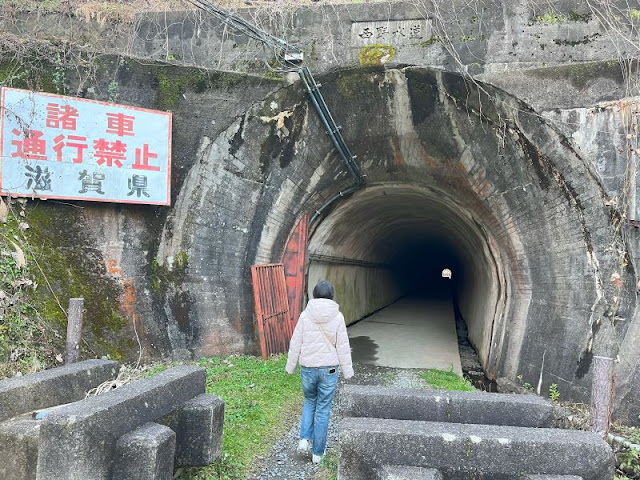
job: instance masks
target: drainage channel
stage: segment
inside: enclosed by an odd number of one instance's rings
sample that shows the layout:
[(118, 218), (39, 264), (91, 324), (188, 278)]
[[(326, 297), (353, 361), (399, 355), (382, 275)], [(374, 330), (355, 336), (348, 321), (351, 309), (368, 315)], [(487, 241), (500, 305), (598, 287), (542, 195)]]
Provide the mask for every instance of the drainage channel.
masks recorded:
[(475, 349), (468, 339), (468, 332), (466, 324), (455, 301), (454, 302), (454, 312), (456, 324), (456, 331), (458, 339), (458, 346), (463, 376), (470, 381), (475, 388), (482, 391), (491, 392), (498, 392), (497, 383), (487, 377)]

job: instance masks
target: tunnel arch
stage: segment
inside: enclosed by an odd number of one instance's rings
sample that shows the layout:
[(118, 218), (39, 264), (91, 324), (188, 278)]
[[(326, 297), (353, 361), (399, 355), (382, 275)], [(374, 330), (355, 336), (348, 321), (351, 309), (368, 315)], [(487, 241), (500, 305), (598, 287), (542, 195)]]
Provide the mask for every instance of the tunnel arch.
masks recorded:
[(442, 282), (442, 269), (449, 267), (455, 272), (451, 287), (469, 331), (469, 338), (476, 347), (484, 365), (488, 365), (494, 336), (494, 325), (504, 326), (505, 305), (510, 287), (504, 255), (490, 235), (474, 217), (473, 213), (459, 204), (445, 192), (439, 189), (403, 183), (382, 183), (369, 186), (338, 206), (313, 232), (309, 244), (308, 289), (312, 288), (319, 279), (328, 279), (335, 284), (340, 295), (341, 308), (348, 323), (356, 321), (408, 295), (428, 296), (442, 294), (442, 289), (450, 287)]
[[(252, 264), (281, 262), (288, 237), (302, 214), (321, 212), (311, 239), (312, 253), (363, 263), (394, 263), (384, 246), (410, 237), (401, 233), (415, 227), (422, 242), (432, 245), (466, 269), (463, 278), (498, 281), (486, 299), (479, 287), (459, 290), (469, 296), (465, 312), (484, 366), (490, 376), (519, 377), (545, 388), (555, 382), (568, 398), (588, 398), (590, 360), (593, 353), (613, 355), (629, 325), (598, 321), (606, 316), (613, 298), (619, 298), (618, 315), (629, 317), (635, 306), (634, 270), (610, 246), (625, 248), (611, 203), (592, 168), (574, 150), (568, 141), (525, 103), (496, 88), (452, 73), (416, 67), (362, 68), (337, 71), (320, 78), (325, 98), (367, 179), (367, 187), (347, 196), (355, 181), (348, 175), (299, 83), (282, 88), (233, 121), (227, 130), (214, 139), (203, 138), (198, 160), (189, 173), (164, 231), (158, 255), (160, 263), (185, 250), (190, 260), (182, 291), (190, 293), (187, 322), (172, 318), (171, 299), (166, 301), (167, 331), (176, 332), (176, 325), (189, 324), (191, 335), (176, 334), (173, 340), (198, 354), (213, 354), (244, 346), (245, 351), (256, 351), (256, 332), (253, 322), (249, 268)], [(354, 224), (364, 231), (350, 246), (338, 245), (339, 239), (351, 237)], [(423, 226), (434, 220), (445, 235), (431, 237)], [(374, 209), (386, 219), (382, 222), (362, 213)], [(609, 283), (612, 272), (620, 272), (622, 282)], [(484, 312), (482, 321), (473, 319), (477, 310)], [(404, 241), (405, 251), (420, 248)], [(394, 198), (390, 205), (377, 196)]]

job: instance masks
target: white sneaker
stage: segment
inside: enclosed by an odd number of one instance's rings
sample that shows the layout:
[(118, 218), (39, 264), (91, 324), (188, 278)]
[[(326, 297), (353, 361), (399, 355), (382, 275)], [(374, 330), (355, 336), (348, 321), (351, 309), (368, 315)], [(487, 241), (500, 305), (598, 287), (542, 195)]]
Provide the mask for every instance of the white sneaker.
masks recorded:
[(312, 463), (315, 464), (319, 464), (324, 456), (320, 455), (313, 454), (312, 457)]
[(297, 449), (297, 451), (302, 453), (306, 453), (308, 452), (310, 447), (310, 443), (309, 440), (302, 438), (304, 439), (300, 439)]

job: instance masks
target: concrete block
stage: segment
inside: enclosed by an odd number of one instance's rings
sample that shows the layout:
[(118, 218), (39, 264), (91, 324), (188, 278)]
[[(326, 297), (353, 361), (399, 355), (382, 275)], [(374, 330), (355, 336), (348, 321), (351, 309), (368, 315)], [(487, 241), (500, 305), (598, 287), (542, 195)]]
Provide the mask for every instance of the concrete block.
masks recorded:
[(166, 425), (176, 432), (176, 466), (199, 466), (206, 465), (214, 461), (221, 453), (224, 417), (224, 402), (214, 395), (202, 394), (177, 407), (172, 413), (159, 420), (159, 423)]
[(552, 403), (538, 396), (529, 395), (502, 394), (482, 392), (463, 392), (420, 389), (393, 389), (384, 387), (345, 385), (341, 393), (340, 407), (344, 416), (459, 423), (518, 426), (525, 427), (552, 427), (554, 422), (554, 413)]
[(87, 391), (109, 380), (116, 378), (120, 367), (117, 362), (101, 360), (87, 360), (24, 376), (12, 378), (0, 381), (0, 421), (34, 410), (47, 408), (53, 406), (77, 401), (83, 399)]
[(40, 421), (37, 421), (30, 417), (25, 416), (23, 417), (17, 417), (0, 423), (0, 479), (7, 480), (36, 480), (36, 469), (38, 453), (38, 444)]
[(583, 480), (582, 477), (573, 475), (527, 475), (523, 477), (523, 480)]
[(78, 402), (62, 406), (54, 411), (43, 420), (41, 426), (37, 472), (39, 480), (108, 480), (117, 439), (124, 434), (146, 423), (167, 415), (179, 405), (203, 393), (205, 389), (205, 369), (181, 365), (151, 377), (128, 384), (116, 390)]
[(116, 451), (111, 480), (173, 480), (174, 460), (176, 441), (176, 434), (168, 427), (150, 422), (141, 427), (120, 437), (116, 444)]
[(613, 454), (609, 445), (596, 435), (590, 432), (540, 428), (446, 423), (365, 418), (346, 418), (341, 422), (339, 434), (340, 453), (339, 468), (339, 477), (351, 480), (369, 480), (376, 477), (376, 471), (384, 465), (393, 464), (438, 469), (447, 480), (462, 480), (472, 475), (482, 475), (493, 480), (510, 480), (531, 472), (548, 475), (575, 475), (587, 480), (613, 480), (614, 468)]
[(394, 465), (384, 465), (380, 473), (380, 480), (443, 480), (443, 476), (438, 470), (425, 468)]

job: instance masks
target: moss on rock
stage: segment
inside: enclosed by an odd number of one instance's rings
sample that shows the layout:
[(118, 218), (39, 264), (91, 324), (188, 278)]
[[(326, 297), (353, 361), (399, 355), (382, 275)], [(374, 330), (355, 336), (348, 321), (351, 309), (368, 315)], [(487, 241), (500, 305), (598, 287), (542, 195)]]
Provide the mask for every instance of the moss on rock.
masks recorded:
[(118, 360), (126, 359), (132, 347), (127, 321), (120, 309), (120, 301), (123, 290), (121, 284), (114, 278), (107, 276), (102, 253), (91, 246), (82, 218), (68, 207), (50, 205), (43, 202), (36, 202), (27, 211), (26, 221), (31, 225), (27, 232), (29, 241), (39, 268), (36, 277), (39, 287), (32, 295), (30, 300), (44, 321), (56, 325), (58, 329), (65, 327), (67, 320), (63, 309), (67, 309), (69, 298), (83, 297), (85, 309), (83, 335), (87, 348), (95, 355), (102, 356), (107, 355)]
[(395, 57), (396, 49), (392, 45), (380, 44), (371, 44), (373, 45), (368, 45), (361, 48), (359, 57), (361, 65), (383, 65), (390, 62)]
[(336, 80), (336, 86), (338, 91), (343, 97), (350, 98), (362, 95), (365, 90), (376, 88), (376, 75), (384, 70), (380, 67), (376, 66), (374, 67), (367, 67), (341, 71)]
[(151, 271), (150, 280), (152, 289), (158, 300), (165, 300), (169, 291), (176, 288), (180, 288), (184, 282), (189, 262), (188, 254), (183, 250), (170, 259), (168, 266), (167, 264), (160, 265), (158, 261), (154, 258), (151, 263)]
[(156, 99), (158, 108), (169, 110), (175, 108), (178, 104), (182, 95), (187, 92), (201, 93), (209, 89), (221, 89), (228, 90), (243, 81), (245, 77), (244, 75), (227, 72), (212, 72), (204, 69), (189, 67), (180, 67), (169, 65), (157, 65), (151, 68), (155, 74), (155, 78), (157, 82)]
[(49, 66), (45, 63), (40, 62), (37, 68), (33, 68), (27, 63), (23, 63), (12, 60), (10, 61), (0, 61), (0, 86), (5, 86), (15, 88), (29, 89), (51, 93), (57, 93), (58, 89), (55, 84), (53, 72), (53, 66)]

